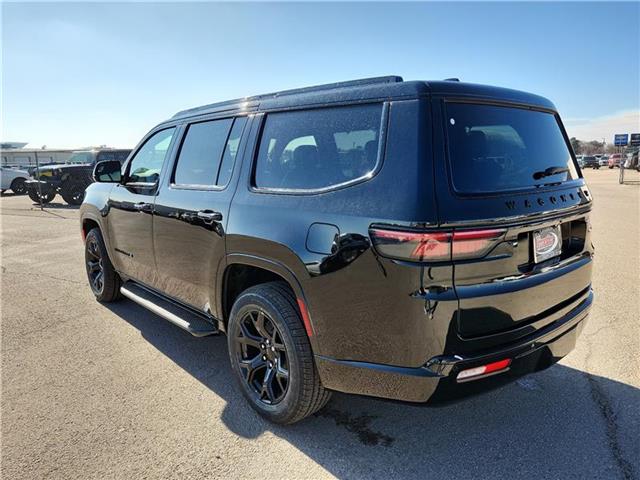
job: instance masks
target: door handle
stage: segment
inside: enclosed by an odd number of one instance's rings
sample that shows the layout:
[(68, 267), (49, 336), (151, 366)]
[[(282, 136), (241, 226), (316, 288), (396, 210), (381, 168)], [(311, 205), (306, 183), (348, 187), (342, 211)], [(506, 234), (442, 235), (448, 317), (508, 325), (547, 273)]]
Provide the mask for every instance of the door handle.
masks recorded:
[(197, 217), (208, 222), (217, 222), (221, 221), (223, 217), (222, 213), (209, 210), (202, 210), (197, 212)]
[(133, 205), (133, 209), (137, 211), (144, 212), (151, 212), (152, 210), (152, 204), (143, 202), (141, 202)]

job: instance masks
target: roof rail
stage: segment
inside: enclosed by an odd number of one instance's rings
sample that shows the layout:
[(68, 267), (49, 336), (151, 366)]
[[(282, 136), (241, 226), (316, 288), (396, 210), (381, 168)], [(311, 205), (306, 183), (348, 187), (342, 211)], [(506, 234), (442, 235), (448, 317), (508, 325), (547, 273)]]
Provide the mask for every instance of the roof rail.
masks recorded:
[(172, 118), (178, 117), (199, 112), (214, 110), (220, 110), (227, 106), (231, 106), (243, 102), (254, 102), (271, 98), (276, 98), (284, 96), (334, 89), (377, 84), (386, 83), (394, 83), (403, 82), (403, 77), (392, 75), (388, 76), (373, 77), (333, 83), (287, 90), (237, 99), (214, 103), (177, 112)]
[(332, 89), (343, 88), (373, 84), (403, 82), (403, 77), (393, 75), (387, 76), (373, 77), (332, 83), (286, 90), (269, 94), (259, 95), (258, 98), (277, 97), (296, 94)]
[(453, 78), (447, 78), (443, 80), (446, 81), (460, 82), (460, 79), (455, 77), (451, 77)]

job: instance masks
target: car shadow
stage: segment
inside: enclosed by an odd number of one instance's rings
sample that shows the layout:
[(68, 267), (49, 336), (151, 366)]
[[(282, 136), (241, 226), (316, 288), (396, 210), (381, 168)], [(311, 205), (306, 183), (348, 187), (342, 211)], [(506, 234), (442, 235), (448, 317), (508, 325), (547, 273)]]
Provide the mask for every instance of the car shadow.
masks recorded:
[(338, 478), (529, 478), (533, 477), (574, 478), (633, 478), (638, 467), (629, 460), (637, 449), (638, 413), (629, 412), (629, 419), (619, 413), (640, 405), (640, 390), (629, 385), (593, 375), (559, 364), (545, 371), (530, 375), (506, 387), (444, 407), (433, 408), (336, 393), (321, 412), (295, 425), (281, 426), (266, 422), (250, 408), (237, 388), (230, 368), (225, 336), (196, 338), (134, 303), (124, 300), (107, 305), (109, 309), (139, 331), (144, 339), (225, 401), (226, 405), (220, 419), (229, 430), (244, 438), (256, 438), (268, 431), (284, 439)]
[[(54, 202), (47, 203), (42, 205), (43, 209), (70, 210), (76, 210), (80, 208), (80, 205), (70, 205), (65, 203), (53, 201)], [(40, 204), (36, 202), (32, 202), (32, 207), (36, 208), (40, 208)]]

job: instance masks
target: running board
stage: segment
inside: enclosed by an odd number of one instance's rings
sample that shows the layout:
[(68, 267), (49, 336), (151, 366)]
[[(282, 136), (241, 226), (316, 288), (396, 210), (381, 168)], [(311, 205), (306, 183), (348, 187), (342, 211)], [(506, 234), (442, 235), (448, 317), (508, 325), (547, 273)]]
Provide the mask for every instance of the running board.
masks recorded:
[(164, 298), (137, 284), (128, 282), (121, 286), (120, 291), (124, 296), (132, 300), (147, 309), (193, 335), (197, 337), (201, 337), (220, 333), (217, 327), (208, 321), (206, 317), (180, 305)]

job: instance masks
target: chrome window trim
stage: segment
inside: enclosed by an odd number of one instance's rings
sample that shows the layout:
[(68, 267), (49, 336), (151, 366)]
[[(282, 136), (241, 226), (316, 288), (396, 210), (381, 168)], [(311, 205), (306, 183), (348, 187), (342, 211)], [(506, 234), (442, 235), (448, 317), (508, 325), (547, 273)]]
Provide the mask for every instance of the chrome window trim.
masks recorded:
[[(260, 126), (260, 133), (256, 142), (256, 146), (252, 161), (252, 165), (249, 188), (253, 193), (270, 194), (295, 195), (308, 195), (325, 193), (337, 190), (368, 181), (378, 174), (382, 167), (386, 144), (388, 128), (390, 101), (383, 101), (382, 108), (379, 135), (379, 141), (376, 162), (372, 170), (361, 176), (341, 183), (313, 189), (297, 189), (265, 187), (257, 187), (255, 184), (255, 169), (257, 165), (257, 160), (260, 153), (260, 145), (263, 131), (268, 115), (273, 113), (288, 112), (293, 110), (272, 111), (266, 112), (264, 117)], [(342, 107), (340, 106), (323, 106), (312, 108), (304, 108), (296, 109), (295, 111), (329, 109)], [(347, 104), (342, 106), (347, 106), (375, 105), (382, 102), (366, 102), (368, 103)]]

